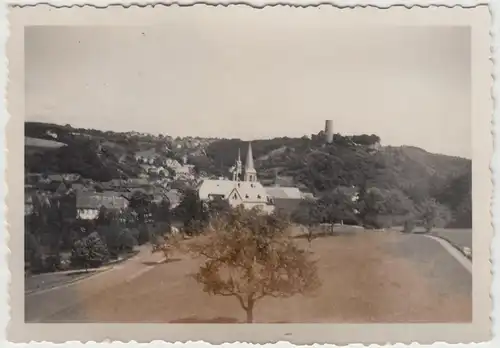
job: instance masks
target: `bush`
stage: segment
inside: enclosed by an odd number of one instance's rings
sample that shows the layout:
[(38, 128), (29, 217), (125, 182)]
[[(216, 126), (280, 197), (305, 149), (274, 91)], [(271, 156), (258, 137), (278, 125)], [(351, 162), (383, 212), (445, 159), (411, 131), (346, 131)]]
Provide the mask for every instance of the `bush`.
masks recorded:
[(88, 236), (76, 241), (73, 248), (71, 258), (71, 264), (76, 267), (93, 268), (98, 267), (108, 260), (110, 255), (105, 243), (101, 239), (97, 232), (93, 232)]
[(142, 225), (139, 229), (138, 244), (141, 245), (142, 245), (151, 241), (153, 236), (150, 229), (148, 225)]
[(121, 233), (119, 239), (119, 246), (120, 250), (122, 250), (128, 252), (132, 251), (135, 245), (137, 245), (137, 241), (130, 230), (128, 229), (124, 229)]

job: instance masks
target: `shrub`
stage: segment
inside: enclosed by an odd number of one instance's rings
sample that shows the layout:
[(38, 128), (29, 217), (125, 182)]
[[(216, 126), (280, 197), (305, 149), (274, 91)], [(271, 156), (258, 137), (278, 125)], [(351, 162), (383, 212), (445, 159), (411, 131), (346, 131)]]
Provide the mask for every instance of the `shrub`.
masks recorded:
[(101, 239), (97, 232), (93, 232), (88, 236), (76, 241), (73, 248), (71, 258), (71, 264), (77, 267), (92, 268), (101, 266), (105, 262), (109, 259), (109, 253), (107, 248), (105, 244)]

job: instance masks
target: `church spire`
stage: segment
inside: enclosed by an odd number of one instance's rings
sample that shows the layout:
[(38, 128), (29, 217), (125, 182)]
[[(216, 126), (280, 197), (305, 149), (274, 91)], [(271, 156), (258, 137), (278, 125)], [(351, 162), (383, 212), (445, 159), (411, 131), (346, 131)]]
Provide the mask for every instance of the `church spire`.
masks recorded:
[(247, 181), (257, 181), (257, 174), (254, 165), (252, 150), (251, 143), (249, 142), (248, 150), (246, 158), (244, 180)]
[(255, 170), (254, 166), (252, 150), (251, 143), (249, 142), (248, 150), (246, 158), (245, 171), (250, 170)]

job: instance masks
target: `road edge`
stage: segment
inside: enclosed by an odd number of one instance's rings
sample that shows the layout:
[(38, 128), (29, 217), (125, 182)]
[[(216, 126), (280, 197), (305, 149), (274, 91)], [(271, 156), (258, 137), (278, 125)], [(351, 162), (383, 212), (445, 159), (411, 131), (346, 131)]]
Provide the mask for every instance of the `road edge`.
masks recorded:
[(445, 239), (436, 236), (425, 234), (424, 236), (428, 238), (430, 238), (436, 241), (453, 257), (472, 275), (472, 261), (469, 259), (453, 245)]

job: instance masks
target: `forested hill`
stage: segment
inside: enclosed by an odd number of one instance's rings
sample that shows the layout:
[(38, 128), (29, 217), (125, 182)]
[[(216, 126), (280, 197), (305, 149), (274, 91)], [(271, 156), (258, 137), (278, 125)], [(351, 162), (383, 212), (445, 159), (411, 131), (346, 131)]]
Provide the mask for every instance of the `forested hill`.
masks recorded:
[[(409, 146), (393, 147), (380, 147), (379, 138), (373, 135), (369, 136), (347, 137), (335, 134), (333, 144), (325, 144), (321, 133), (312, 137), (294, 138), (280, 138), (252, 141), (253, 153), (260, 180), (269, 185), (277, 180), (289, 185), (294, 185), (318, 195), (325, 194), (339, 186), (374, 187), (401, 191), (417, 204), (428, 198), (433, 198), (450, 208), (454, 215), (454, 225), (462, 227), (471, 227), (471, 161), (463, 158), (431, 153), (419, 148)], [(227, 172), (228, 167), (232, 165), (240, 148), (244, 160), (248, 144), (238, 139), (213, 141), (207, 148), (207, 158), (191, 158), (193, 162), (203, 164), (208, 172)]]

